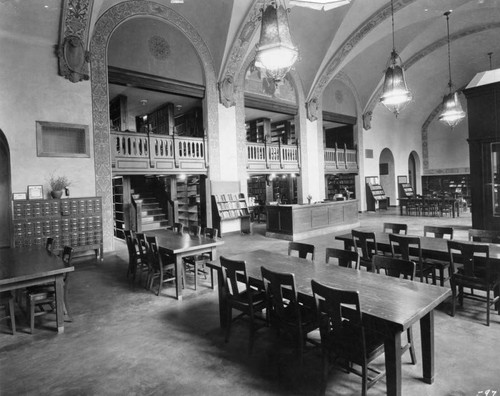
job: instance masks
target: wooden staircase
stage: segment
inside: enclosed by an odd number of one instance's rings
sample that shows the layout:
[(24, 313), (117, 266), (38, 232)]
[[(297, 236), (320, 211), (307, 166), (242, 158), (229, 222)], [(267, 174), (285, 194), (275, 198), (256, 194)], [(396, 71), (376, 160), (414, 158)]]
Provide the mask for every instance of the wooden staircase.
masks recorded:
[(154, 197), (151, 193), (143, 192), (140, 193), (132, 192), (132, 201), (136, 203), (138, 208), (140, 208), (140, 212), (137, 217), (137, 230), (142, 232), (157, 229), (168, 227), (168, 220), (156, 197)]

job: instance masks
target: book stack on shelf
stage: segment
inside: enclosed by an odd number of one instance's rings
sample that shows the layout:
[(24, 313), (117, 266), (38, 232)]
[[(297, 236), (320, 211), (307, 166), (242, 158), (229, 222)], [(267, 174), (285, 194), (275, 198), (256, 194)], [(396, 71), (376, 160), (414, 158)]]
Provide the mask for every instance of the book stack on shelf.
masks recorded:
[(186, 177), (186, 180), (177, 180), (177, 187), (178, 211), (178, 221), (187, 226), (200, 225), (200, 210), (199, 206), (200, 202), (199, 181), (199, 177), (195, 176)]
[(222, 236), (223, 232), (223, 222), (229, 220), (241, 220), (241, 232), (250, 233), (250, 214), (247, 201), (244, 193), (226, 193), (224, 194), (220, 194), (212, 195), (213, 217), (213, 226), (219, 230), (219, 235)]

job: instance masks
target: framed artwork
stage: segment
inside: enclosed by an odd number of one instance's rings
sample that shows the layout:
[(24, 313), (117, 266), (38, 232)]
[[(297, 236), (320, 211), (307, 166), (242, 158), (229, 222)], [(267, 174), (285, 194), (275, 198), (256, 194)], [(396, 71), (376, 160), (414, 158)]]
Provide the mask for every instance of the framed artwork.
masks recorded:
[(23, 192), (21, 193), (13, 193), (13, 200), (26, 200), (27, 198), (27, 193)]
[(29, 185), (28, 188), (28, 199), (43, 199), (43, 186), (41, 185)]

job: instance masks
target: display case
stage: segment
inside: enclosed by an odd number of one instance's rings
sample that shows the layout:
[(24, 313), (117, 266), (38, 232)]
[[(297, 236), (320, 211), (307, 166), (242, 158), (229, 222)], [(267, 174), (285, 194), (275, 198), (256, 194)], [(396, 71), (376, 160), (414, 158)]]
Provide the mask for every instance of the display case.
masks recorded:
[(244, 193), (227, 193), (223, 194), (212, 195), (213, 227), (219, 229), (219, 235), (223, 237), (224, 229), (224, 222), (231, 220), (240, 220), (240, 231), (246, 233), (251, 233), (250, 224), (250, 213), (247, 201)]
[(399, 183), (399, 197), (402, 198), (410, 198), (415, 196), (415, 194), (413, 188), (410, 183)]
[(368, 183), (366, 184), (367, 200), (367, 211), (375, 211), (379, 209), (387, 209), (389, 205), (388, 204), (388, 199), (381, 185), (377, 184)]
[(355, 184), (355, 173), (344, 173), (340, 174), (334, 174), (326, 175), (326, 187), (327, 191), (326, 198), (333, 201), (336, 194), (343, 194), (347, 198), (352, 199), (356, 199)]
[(70, 246), (76, 251), (95, 250), (96, 257), (102, 257), (103, 240), (102, 217), (102, 205), (100, 197), (58, 199), (50, 200), (17, 200), (12, 202), (13, 212), (14, 246), (17, 247), (44, 246), (48, 237), (53, 238), (54, 249), (60, 250), (65, 246)]

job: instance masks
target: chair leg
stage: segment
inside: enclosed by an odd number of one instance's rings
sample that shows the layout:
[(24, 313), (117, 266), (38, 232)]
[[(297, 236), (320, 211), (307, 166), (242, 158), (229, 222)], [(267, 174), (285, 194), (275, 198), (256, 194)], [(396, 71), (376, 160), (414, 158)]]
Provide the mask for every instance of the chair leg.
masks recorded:
[(232, 319), (232, 307), (230, 306), (227, 307), (226, 316), (226, 323), (225, 340), (226, 344), (228, 342), (230, 334)]
[(9, 300), (9, 313), (11, 324), (12, 334), (15, 335), (16, 333), (15, 313), (14, 301), (14, 297)]
[(451, 286), (452, 296), (452, 311), (451, 316), (453, 317), (455, 316), (456, 304), (456, 297), (457, 299), (456, 292), (456, 287), (452, 282)]
[(488, 290), (486, 292), (486, 300), (487, 308), (486, 306), (487, 312), (487, 319), (486, 323), (488, 327), (490, 324), (490, 291), (488, 286)]
[(34, 330), (35, 312), (35, 305), (33, 301), (29, 300), (29, 304), (30, 322), (30, 326), (31, 334), (33, 334)]
[(362, 367), (362, 396), (366, 396), (367, 395), (368, 383), (368, 368), (366, 362), (364, 363)]
[(329, 364), (328, 351), (324, 348), (322, 348), (322, 365), (321, 380), (319, 394), (321, 396), (325, 395), (326, 391), (327, 382), (329, 369)]
[(413, 365), (416, 365), (417, 361), (414, 344), (413, 337), (412, 327), (410, 326), (407, 330), (407, 334), (408, 342), (410, 346), (409, 349), (410, 353), (411, 361)]

